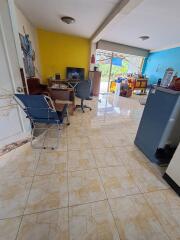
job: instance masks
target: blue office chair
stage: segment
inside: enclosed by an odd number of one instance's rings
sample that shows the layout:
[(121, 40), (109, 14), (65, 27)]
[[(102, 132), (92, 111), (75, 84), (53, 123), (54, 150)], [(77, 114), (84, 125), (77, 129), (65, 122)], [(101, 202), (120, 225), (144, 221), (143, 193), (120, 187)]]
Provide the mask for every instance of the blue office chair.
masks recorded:
[(83, 113), (84, 111), (85, 113), (84, 108), (86, 108), (90, 109), (91, 112), (92, 108), (86, 105), (84, 105), (84, 100), (92, 100), (91, 96), (90, 98), (91, 88), (91, 80), (83, 80), (81, 81), (80, 81), (76, 87), (76, 91), (75, 93), (76, 97), (80, 98), (81, 99), (81, 103), (80, 105), (76, 105), (76, 108), (81, 108)]
[[(62, 111), (56, 111), (52, 100), (50, 97), (43, 95), (33, 95), (15, 94), (14, 98), (15, 100), (23, 110), (29, 119), (31, 123), (31, 144), (32, 148), (40, 148), (33, 145), (33, 140), (36, 136), (34, 134), (36, 130), (44, 130), (45, 136), (46, 136), (49, 130), (52, 130), (52, 125), (55, 125), (57, 128), (57, 138), (56, 145), (55, 147), (51, 147), (51, 149), (56, 149), (59, 143), (59, 133), (60, 127), (64, 122), (64, 118), (67, 117), (67, 105), (64, 105), (64, 107)], [(42, 147), (45, 149), (48, 147)]]

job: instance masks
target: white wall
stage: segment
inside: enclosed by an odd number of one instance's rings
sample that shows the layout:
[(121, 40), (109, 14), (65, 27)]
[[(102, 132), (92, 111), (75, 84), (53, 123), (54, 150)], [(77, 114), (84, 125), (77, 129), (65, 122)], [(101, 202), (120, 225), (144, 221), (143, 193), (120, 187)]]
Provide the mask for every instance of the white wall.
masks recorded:
[[(26, 34), (29, 34), (30, 39), (32, 43), (32, 46), (35, 51), (36, 55), (35, 64), (36, 70), (37, 68), (36, 72), (37, 78), (38, 76), (41, 80), (41, 72), (39, 56), (39, 48), (38, 43), (37, 32), (35, 26), (28, 20), (20, 9), (16, 5), (16, 14), (17, 18), (18, 28), (19, 33), (20, 33), (24, 35), (24, 30), (25, 29)], [(24, 29), (22, 28), (24, 27)]]
[(100, 49), (110, 51), (122, 53), (127, 54), (138, 56), (147, 57), (149, 52), (148, 50), (143, 49), (122, 44), (111, 42), (103, 40), (99, 40), (101, 41), (97, 42), (97, 49)]
[(166, 171), (166, 172), (174, 181), (174, 183), (175, 181), (177, 185), (180, 186), (180, 144), (179, 144), (177, 149), (176, 150), (176, 151)]

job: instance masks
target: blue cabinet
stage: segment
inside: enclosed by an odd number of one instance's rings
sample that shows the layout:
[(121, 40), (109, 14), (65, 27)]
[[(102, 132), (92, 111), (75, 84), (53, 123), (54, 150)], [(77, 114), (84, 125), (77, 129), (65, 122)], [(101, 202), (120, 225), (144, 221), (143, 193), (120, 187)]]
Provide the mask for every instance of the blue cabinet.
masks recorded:
[[(135, 140), (135, 144), (150, 160), (154, 162), (159, 163), (159, 161), (156, 157), (156, 151), (160, 146), (163, 138), (163, 142), (166, 142), (166, 137), (168, 141), (169, 135), (167, 130), (170, 126), (173, 129), (171, 122), (172, 122), (172, 118), (176, 117), (180, 115), (180, 100), (179, 102), (180, 93), (172, 90), (166, 89), (160, 87), (150, 91), (142, 117), (140, 123)], [(180, 127), (180, 123), (177, 130), (180, 133)], [(164, 135), (165, 132), (167, 132), (167, 136)], [(174, 123), (177, 119), (173, 119)], [(179, 133), (179, 139), (180, 135)]]

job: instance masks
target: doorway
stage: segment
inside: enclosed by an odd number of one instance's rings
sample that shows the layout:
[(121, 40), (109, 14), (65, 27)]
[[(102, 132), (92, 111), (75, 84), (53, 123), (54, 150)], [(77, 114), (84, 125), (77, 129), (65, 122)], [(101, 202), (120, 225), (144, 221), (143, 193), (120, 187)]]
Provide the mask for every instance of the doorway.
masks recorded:
[(109, 79), (110, 77), (111, 72), (111, 68), (112, 52), (100, 50), (97, 50), (96, 53), (96, 60), (98, 68), (101, 73), (100, 91), (100, 94), (104, 94), (108, 92)]
[(142, 67), (142, 65), (144, 58), (140, 56), (136, 56), (128, 54), (124, 54), (110, 51), (100, 50), (98, 49), (96, 52), (96, 65), (101, 73), (100, 92), (100, 94), (104, 94), (112, 92), (115, 92), (116, 86), (115, 80), (116, 80), (120, 77), (126, 79), (129, 73), (130, 74), (137, 74), (141, 73)]

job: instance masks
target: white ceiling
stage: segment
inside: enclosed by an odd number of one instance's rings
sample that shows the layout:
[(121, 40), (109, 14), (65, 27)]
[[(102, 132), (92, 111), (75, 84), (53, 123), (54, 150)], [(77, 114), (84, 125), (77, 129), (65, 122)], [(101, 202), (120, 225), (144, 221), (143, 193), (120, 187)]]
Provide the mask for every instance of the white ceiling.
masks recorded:
[[(52, 31), (61, 32), (84, 37), (90, 38), (95, 31), (104, 20), (119, 0), (15, 0), (15, 1), (24, 14), (35, 26)], [(61, 16), (70, 16), (76, 19), (75, 23), (71, 25), (67, 25), (60, 21)]]
[[(110, 23), (105, 26), (100, 35), (101, 39), (151, 50), (172, 46), (180, 42), (179, 25), (180, 27), (180, 16), (179, 12), (180, 6), (180, 0), (129, 0), (127, 5), (118, 13)], [(92, 35), (103, 22), (107, 16), (120, 0), (15, 0), (15, 1), (19, 7), (27, 17), (35, 26), (52, 31), (61, 32), (90, 38)], [(76, 18), (76, 24), (69, 25), (62, 23), (59, 18), (66, 15)], [(138, 38), (143, 35), (151, 36), (149, 40), (143, 41)]]
[[(126, 14), (122, 17), (120, 13), (113, 22), (113, 26), (107, 28), (104, 32), (102, 39), (106, 40), (129, 45), (151, 50), (156, 49), (173, 46), (180, 42), (180, 36), (179, 32), (180, 26), (180, 11), (179, 13), (180, 5), (180, 0), (143, 0), (139, 5), (126, 15)], [(143, 41), (138, 38), (143, 35), (151, 36), (149, 40)]]

